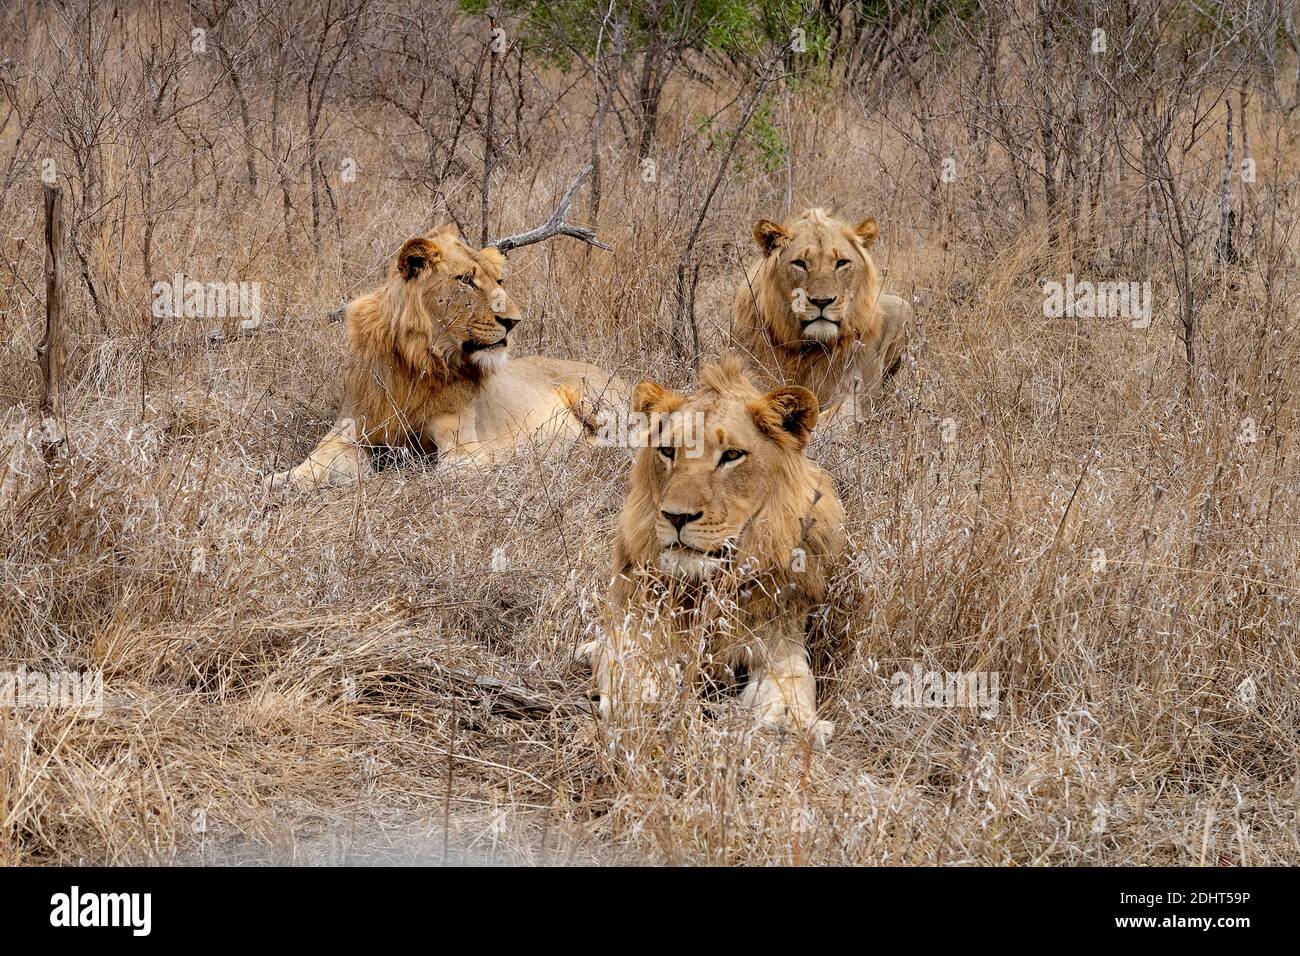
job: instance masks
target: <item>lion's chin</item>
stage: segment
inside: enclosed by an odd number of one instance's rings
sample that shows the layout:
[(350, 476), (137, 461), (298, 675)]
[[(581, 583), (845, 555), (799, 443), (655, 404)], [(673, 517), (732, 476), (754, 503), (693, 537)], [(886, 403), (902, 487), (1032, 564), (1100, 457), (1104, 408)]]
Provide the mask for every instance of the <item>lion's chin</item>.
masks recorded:
[(832, 343), (839, 338), (841, 329), (839, 323), (826, 319), (818, 318), (806, 324), (802, 330), (803, 337), (808, 340), (824, 343)]
[(493, 373), (498, 372), (503, 368), (508, 360), (508, 350), (505, 344), (476, 349), (469, 356), (470, 361), (484, 371)]
[(670, 546), (662, 549), (658, 559), (660, 569), (675, 577), (696, 581), (703, 580), (717, 573), (725, 565), (725, 558), (692, 549)]

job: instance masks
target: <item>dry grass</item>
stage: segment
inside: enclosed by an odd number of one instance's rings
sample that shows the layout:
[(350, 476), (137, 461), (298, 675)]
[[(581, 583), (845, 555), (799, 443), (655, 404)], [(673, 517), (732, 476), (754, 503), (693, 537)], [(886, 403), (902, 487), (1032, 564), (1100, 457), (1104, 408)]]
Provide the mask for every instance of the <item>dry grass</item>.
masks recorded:
[[(0, 423), (15, 464), (0, 501), (0, 668), (103, 668), (108, 705), (102, 717), (0, 709), (0, 863), (441, 860), (545, 862), (980, 864), (1279, 864), (1298, 860), (1300, 583), (1294, 266), (1267, 295), (1250, 273), (1206, 272), (1200, 368), (1187, 378), (1164, 270), (1117, 273), (1154, 282), (1154, 327), (1136, 332), (1113, 320), (1044, 320), (1040, 279), (1069, 271), (1068, 258), (1046, 252), (1047, 218), (943, 210), (918, 186), (920, 158), (896, 126), (844, 97), (804, 90), (775, 115), (793, 147), (793, 202), (880, 216), (887, 286), (918, 297), (915, 345), (896, 392), (859, 431), (820, 437), (812, 453), (838, 480), (850, 542), (818, 652), (821, 700), (838, 733), (826, 752), (754, 733), (732, 708), (682, 702), (672, 733), (616, 747), (587, 716), (510, 714), (460, 675), (480, 672), (562, 702), (586, 687), (572, 652), (599, 624), (627, 458), (607, 448), (465, 474), (408, 461), (350, 489), (268, 498), (258, 476), (298, 461), (333, 420), (343, 339), (325, 312), (373, 282), (404, 237), (429, 225), (433, 198), (407, 183), (398, 120), (366, 103), (333, 105), (330, 156), (357, 156), (359, 180), (336, 188), (344, 239), (297, 218), (292, 248), (284, 244), (279, 183), (238, 189), (239, 142), (220, 148), (227, 165), (178, 195), (154, 233), (155, 276), (144, 276), (128, 147), (105, 148), (106, 192), (126, 191), (119, 239), (110, 220), (84, 227), (90, 262), (113, 302), (105, 329), (79, 287), (69, 387), (69, 457), (52, 473), (24, 452), (23, 431), (40, 389), (32, 353), (43, 323), (38, 179), (19, 178), (3, 208), (10, 273), (0, 281)], [(717, 155), (693, 129), (732, 94), (679, 83), (665, 109), (659, 184), (644, 184), (613, 129), (599, 231), (612, 255), (555, 242), (514, 253), (511, 289), (529, 319), (516, 352), (580, 357), (682, 386), (690, 381), (666, 345), (678, 254)], [(713, 324), (745, 258), (752, 219), (785, 211), (786, 171), (767, 174), (745, 149), (707, 221), (700, 319)], [(147, 283), (180, 270), (202, 280), (259, 280), (274, 329), (209, 349), (201, 318), (146, 331)], [(548, 119), (526, 155), (509, 155), (494, 177), (494, 224), (506, 230), (538, 222), (581, 162), (582, 139)], [(912, 668), (1000, 672), (1001, 714), (893, 708), (889, 675)], [(1258, 167), (1294, 177), (1295, 140), (1258, 137)], [(1103, 210), (1122, 249), (1129, 197), (1117, 190)], [(468, 172), (447, 190), (462, 211), (476, 209), (476, 179)], [(214, 110), (188, 119), (216, 133), (229, 117)], [(560, 105), (579, 117), (591, 105), (579, 89)], [(1294, 226), (1294, 200), (1278, 188), (1279, 215)], [(1258, 423), (1257, 441), (1239, 441), (1244, 417)], [(296, 180), (296, 209), (310, 209), (306, 181)], [(1105, 549), (1107, 570), (1092, 571), (1093, 549)], [(33, 26), (27, 55), (45, 49)]]

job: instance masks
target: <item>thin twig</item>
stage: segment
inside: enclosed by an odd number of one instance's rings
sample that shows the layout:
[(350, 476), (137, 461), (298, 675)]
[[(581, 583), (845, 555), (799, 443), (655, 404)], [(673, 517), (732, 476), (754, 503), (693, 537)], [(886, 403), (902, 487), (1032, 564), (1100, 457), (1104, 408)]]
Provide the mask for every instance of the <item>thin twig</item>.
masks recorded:
[(692, 343), (691, 365), (697, 364), (699, 353), (699, 338), (694, 313), (694, 290), (698, 267), (692, 277), (689, 291), (687, 287), (687, 275), (693, 253), (713, 198), (726, 174), (734, 151), (756, 108), (759, 101), (776, 72), (776, 68), (790, 51), (791, 47), (788, 43), (771, 60), (757, 88), (751, 97), (724, 153), (717, 172), (701, 207), (678, 266), (678, 302), (671, 337), (674, 348), (680, 355), (685, 353), (685, 344), (682, 340), (685, 323), (689, 319)]

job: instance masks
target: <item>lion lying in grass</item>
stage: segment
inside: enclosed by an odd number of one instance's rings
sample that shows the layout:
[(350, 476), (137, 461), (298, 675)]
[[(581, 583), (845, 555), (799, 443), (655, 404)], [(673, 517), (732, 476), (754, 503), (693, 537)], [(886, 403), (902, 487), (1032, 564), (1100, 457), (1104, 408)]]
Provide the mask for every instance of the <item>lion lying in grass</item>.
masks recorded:
[(630, 490), (618, 527), (607, 634), (580, 651), (592, 666), (602, 714), (657, 699), (677, 683), (680, 651), (702, 640), (705, 650), (698, 676), (724, 677), (743, 667), (749, 676), (741, 700), (766, 726), (811, 732), (824, 741), (834, 725), (817, 717), (815, 684), (804, 645), (810, 611), (825, 598), (828, 565), (841, 551), (843, 511), (829, 477), (803, 453), (819, 414), (816, 397), (804, 387), (789, 386), (764, 394), (755, 388), (738, 359), (703, 369), (700, 390), (687, 397), (645, 380), (633, 391), (632, 408), (658, 422), (658, 444), (639, 449), (630, 477)]
[(269, 488), (348, 484), (370, 471), (369, 447), (380, 446), (436, 449), (440, 462), (488, 463), (530, 442), (541, 451), (567, 444), (588, 434), (596, 404), (624, 405), (627, 386), (592, 364), (541, 357), (509, 358), (509, 336), (522, 317), (502, 285), (506, 259), (496, 248), (473, 249), (459, 238), (453, 225), (409, 240), (401, 247), (385, 285), (349, 303), (346, 312), (350, 354), (345, 372), (345, 392), (340, 418), (301, 465), (267, 478)]
[(766, 385), (797, 384), (812, 390), (827, 417), (845, 407), (854, 412), (879, 396), (883, 384), (899, 367), (906, 342), (906, 327), (912, 312), (910, 305), (897, 296), (882, 293), (880, 276), (868, 251), (879, 233), (875, 218), (868, 218), (854, 228), (819, 209), (810, 209), (782, 225), (767, 219), (758, 220), (752, 232), (763, 256), (747, 270), (747, 282), (737, 290), (734, 303), (734, 333), (736, 341)]

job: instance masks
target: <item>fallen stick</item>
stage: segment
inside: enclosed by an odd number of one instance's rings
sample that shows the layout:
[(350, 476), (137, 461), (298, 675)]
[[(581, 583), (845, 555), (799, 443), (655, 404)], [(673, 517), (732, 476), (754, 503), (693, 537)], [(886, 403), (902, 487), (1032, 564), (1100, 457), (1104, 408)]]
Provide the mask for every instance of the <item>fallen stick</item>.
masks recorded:
[[(249, 336), (268, 329), (275, 328), (278, 324), (275, 320), (265, 319), (244, 319), (233, 328), (233, 337), (237, 338)], [(205, 340), (210, 347), (218, 346), (227, 340), (228, 336), (223, 328), (218, 327), (210, 330), (206, 335)]]
[(452, 683), (482, 692), (485, 699), (490, 699), (493, 711), (532, 717), (591, 715), (592, 703), (584, 698), (572, 698), (558, 699), (534, 692), (524, 687), (495, 678), (460, 669), (435, 666), (435, 672)]

